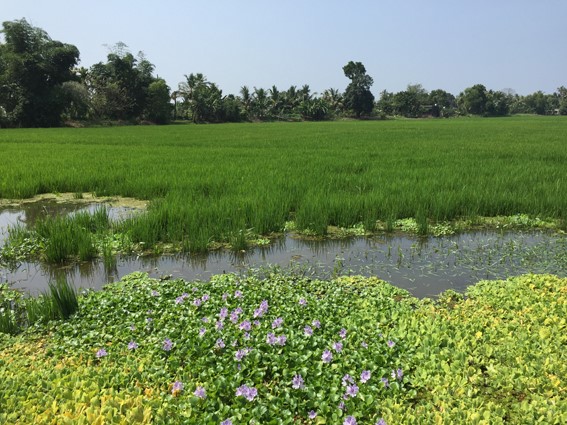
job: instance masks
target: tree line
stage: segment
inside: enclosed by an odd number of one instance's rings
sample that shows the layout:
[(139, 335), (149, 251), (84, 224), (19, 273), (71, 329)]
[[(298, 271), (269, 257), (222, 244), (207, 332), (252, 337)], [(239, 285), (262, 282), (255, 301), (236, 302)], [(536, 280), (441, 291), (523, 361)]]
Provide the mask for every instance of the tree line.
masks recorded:
[(411, 118), (432, 117), (449, 117), (461, 115), (499, 116), (519, 113), (538, 114), (567, 114), (567, 88), (561, 87), (552, 95), (539, 91), (526, 96), (518, 95), (511, 90), (493, 91), (479, 83), (466, 89), (457, 96), (440, 89), (429, 92), (419, 84), (409, 84), (405, 90), (395, 93), (384, 90), (376, 100), (370, 90), (374, 82), (362, 63), (351, 61), (343, 67), (344, 74), (350, 81), (344, 92), (331, 88), (320, 94), (312, 92), (309, 85), (292, 86), (285, 90), (278, 89), (275, 85), (268, 89), (243, 86), (237, 95), (231, 94), (225, 95), (216, 83), (208, 81), (203, 73), (190, 73), (173, 92), (164, 80), (155, 75), (155, 67), (141, 52), (135, 57), (122, 42), (112, 47), (105, 61), (93, 65), (89, 68), (79, 67), (79, 51), (75, 46), (51, 39), (47, 33), (23, 20), (3, 22), (1, 33), (4, 39), (0, 44), (0, 127), (49, 127), (62, 125), (66, 122), (101, 122), (108, 121), (168, 123), (172, 120), (188, 120), (199, 123), (283, 120), (328, 120), (343, 117), (377, 117), (402, 116)]

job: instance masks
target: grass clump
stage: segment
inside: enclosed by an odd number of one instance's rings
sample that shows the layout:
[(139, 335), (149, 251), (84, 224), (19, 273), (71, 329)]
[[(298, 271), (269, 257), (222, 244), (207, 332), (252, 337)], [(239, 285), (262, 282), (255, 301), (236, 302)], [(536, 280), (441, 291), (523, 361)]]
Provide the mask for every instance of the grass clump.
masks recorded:
[(76, 289), (65, 279), (59, 279), (54, 282), (49, 282), (49, 290), (36, 297), (30, 296), (25, 296), (19, 291), (13, 290), (4, 285), (0, 286), (0, 333), (14, 335), (36, 324), (46, 324), (53, 320), (64, 320), (69, 319), (79, 308)]

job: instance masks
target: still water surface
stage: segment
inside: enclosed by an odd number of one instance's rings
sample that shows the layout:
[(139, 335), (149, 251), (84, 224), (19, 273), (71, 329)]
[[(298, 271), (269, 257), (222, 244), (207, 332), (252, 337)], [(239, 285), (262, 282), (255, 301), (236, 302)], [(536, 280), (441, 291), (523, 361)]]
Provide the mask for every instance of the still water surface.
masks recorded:
[[(567, 277), (567, 235), (541, 231), (518, 231), (512, 232), (484, 231), (441, 237), (419, 238), (406, 235), (390, 235), (380, 237), (317, 241), (302, 240), (288, 236), (280, 238), (267, 247), (251, 249), (245, 253), (215, 252), (205, 255), (167, 255), (155, 257), (119, 256), (115, 266), (107, 268), (100, 260), (61, 267), (34, 262), (24, 262), (15, 269), (0, 268), (0, 282), (8, 282), (12, 287), (36, 293), (46, 289), (49, 281), (65, 275), (76, 287), (99, 289), (133, 271), (144, 271), (157, 278), (166, 277), (204, 280), (215, 274), (232, 272), (246, 274), (251, 269), (277, 266), (317, 278), (327, 278), (339, 275), (376, 276), (409, 291), (417, 297), (433, 297), (450, 288), (460, 292), (482, 279), (500, 279), (526, 273), (551, 273)], [(27, 210), (11, 209), (0, 211), (0, 246), (7, 226), (19, 223), (30, 224), (42, 214), (29, 214)], [(133, 212), (123, 208), (110, 208), (110, 215), (114, 220)], [(86, 207), (69, 207), (67, 214)]]

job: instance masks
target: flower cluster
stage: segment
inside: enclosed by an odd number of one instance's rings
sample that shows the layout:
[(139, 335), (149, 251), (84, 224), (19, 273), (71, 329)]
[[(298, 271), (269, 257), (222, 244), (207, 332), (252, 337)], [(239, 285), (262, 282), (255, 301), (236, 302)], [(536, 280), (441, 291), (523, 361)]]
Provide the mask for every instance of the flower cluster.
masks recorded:
[(254, 387), (249, 387), (246, 385), (242, 385), (236, 389), (236, 397), (241, 396), (245, 398), (249, 401), (253, 401), (257, 395), (258, 393), (257, 389)]

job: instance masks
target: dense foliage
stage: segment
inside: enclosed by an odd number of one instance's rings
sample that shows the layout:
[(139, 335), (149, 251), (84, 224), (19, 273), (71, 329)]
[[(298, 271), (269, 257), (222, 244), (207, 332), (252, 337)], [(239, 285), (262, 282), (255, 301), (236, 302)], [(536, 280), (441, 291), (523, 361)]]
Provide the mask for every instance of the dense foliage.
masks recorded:
[(567, 280), (556, 277), (529, 275), (504, 281), (482, 282), (468, 290), (466, 298), (448, 291), (437, 303), (413, 299), (405, 292), (375, 278), (342, 277), (332, 281), (315, 281), (291, 275), (269, 273), (263, 277), (214, 276), (210, 282), (158, 281), (137, 272), (97, 293), (91, 292), (80, 298), (79, 312), (68, 321), (36, 326), (33, 331), (18, 337), (0, 336), (0, 421), (7, 423), (190, 423), (201, 424), (290, 423), (320, 424), (477, 423), (481, 424), (564, 423), (567, 419), (567, 400), (565, 396)]
[(190, 73), (172, 93), (165, 81), (153, 75), (154, 65), (140, 52), (136, 58), (129, 51), (127, 46), (120, 42), (111, 48), (106, 63), (100, 62), (88, 68), (76, 68), (80, 54), (75, 46), (51, 40), (46, 32), (23, 20), (3, 22), (4, 43), (0, 43), (0, 127), (17, 127), (56, 126), (64, 122), (82, 121), (89, 123), (122, 122), (149, 122), (164, 124), (172, 120), (189, 120), (196, 123), (213, 122), (327, 120), (340, 117), (401, 116), (412, 118), (429, 117), (451, 117), (457, 115), (499, 116), (522, 113), (546, 115), (567, 115), (567, 88), (560, 86), (554, 94), (545, 94), (540, 91), (526, 96), (517, 95), (510, 89), (502, 91), (487, 90), (481, 83), (467, 88), (456, 97), (440, 88), (429, 92), (419, 84), (409, 84), (406, 90), (394, 93), (383, 90), (377, 102), (370, 90), (373, 80), (361, 62), (349, 61), (343, 68), (343, 72), (350, 81), (344, 92), (331, 88), (320, 94), (312, 93), (307, 84), (299, 88), (293, 85), (286, 90), (280, 90), (275, 85), (268, 89), (243, 86), (238, 95), (232, 94), (225, 95), (217, 84), (209, 81), (202, 73)]
[(79, 51), (75, 46), (52, 40), (43, 30), (33, 27), (23, 19), (15, 22), (4, 22), (2, 32), (6, 43), (0, 44), (0, 124), (25, 127), (46, 126), (58, 126), (61, 122), (61, 115), (67, 104), (67, 98), (63, 84), (73, 79), (72, 69), (78, 63)]

